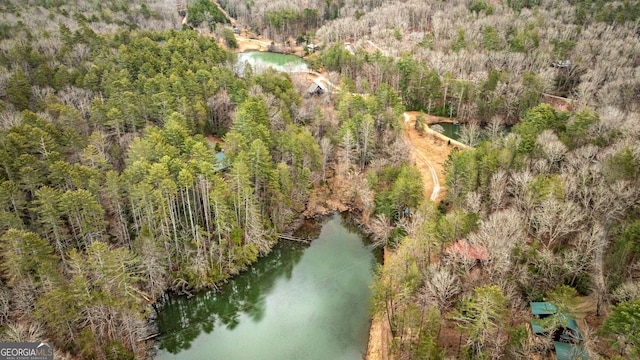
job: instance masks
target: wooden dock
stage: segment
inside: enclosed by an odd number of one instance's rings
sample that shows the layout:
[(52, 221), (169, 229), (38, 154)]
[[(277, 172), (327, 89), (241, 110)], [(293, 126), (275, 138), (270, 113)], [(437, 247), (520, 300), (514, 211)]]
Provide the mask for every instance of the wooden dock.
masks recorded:
[(285, 235), (283, 234), (279, 236), (279, 239), (285, 240), (298, 242), (302, 243), (309, 244), (311, 243), (311, 239), (306, 239), (289, 235)]
[(137, 340), (138, 342), (147, 341), (155, 338), (159, 336), (161, 334), (159, 333), (154, 333), (142, 338)]

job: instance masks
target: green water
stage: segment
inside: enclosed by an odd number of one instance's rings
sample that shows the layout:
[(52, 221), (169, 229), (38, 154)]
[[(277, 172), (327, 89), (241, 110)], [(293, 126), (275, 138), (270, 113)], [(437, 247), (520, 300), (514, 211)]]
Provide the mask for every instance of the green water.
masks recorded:
[(254, 72), (261, 73), (267, 69), (272, 68), (279, 71), (288, 72), (300, 72), (308, 70), (307, 63), (301, 58), (293, 55), (289, 55), (269, 52), (244, 52), (237, 54), (236, 72), (240, 75), (243, 75), (246, 64), (250, 64)]
[(437, 125), (443, 126), (444, 130), (443, 136), (444, 135), (455, 140), (459, 140), (459, 133), (461, 129), (461, 125), (456, 125), (452, 123), (437, 123)]
[(209, 291), (198, 294), (189, 299), (182, 297), (174, 298), (163, 309), (156, 320), (161, 334), (157, 359), (275, 359), (332, 359), (362, 359), (366, 353), (369, 325), (369, 286), (376, 261), (370, 246), (364, 244), (360, 235), (347, 229), (340, 215), (335, 215), (323, 224), (317, 239), (309, 245), (281, 241), (268, 256), (262, 258), (247, 271), (225, 284), (219, 292)]
[[(443, 127), (444, 131), (443, 135), (455, 140), (460, 140), (460, 134), (463, 125), (456, 125), (452, 123), (443, 123), (436, 123)], [(511, 132), (512, 127), (511, 125), (507, 125), (502, 127), (502, 133), (507, 134)], [(487, 130), (487, 125), (481, 125), (481, 130)], [(483, 135), (482, 139), (486, 139), (489, 135)], [(437, 125), (435, 124), (431, 124), (430, 126)]]

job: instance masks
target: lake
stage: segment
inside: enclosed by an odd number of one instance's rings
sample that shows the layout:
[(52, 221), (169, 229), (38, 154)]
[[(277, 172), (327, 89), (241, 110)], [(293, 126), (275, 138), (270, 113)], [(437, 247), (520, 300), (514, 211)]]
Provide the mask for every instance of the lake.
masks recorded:
[(310, 245), (281, 241), (270, 254), (260, 259), (245, 272), (233, 278), (218, 291), (205, 291), (190, 298), (174, 296), (161, 310), (157, 319), (158, 330), (163, 335), (159, 336), (157, 359), (317, 359), (348, 360), (363, 359), (366, 354), (370, 321), (369, 305), (370, 291), (369, 287), (377, 261), (372, 249), (355, 230), (351, 230), (340, 215), (336, 214), (315, 226), (321, 226)]

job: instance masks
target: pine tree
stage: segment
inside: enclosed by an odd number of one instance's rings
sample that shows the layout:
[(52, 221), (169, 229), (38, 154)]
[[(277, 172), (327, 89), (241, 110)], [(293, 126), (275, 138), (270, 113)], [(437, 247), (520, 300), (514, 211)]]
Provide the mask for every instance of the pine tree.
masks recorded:
[(491, 338), (497, 336), (503, 322), (508, 313), (507, 306), (507, 298), (497, 286), (491, 285), (486, 285), (482, 287), (475, 288), (472, 296), (462, 301), (461, 305), (450, 317), (457, 322), (460, 329), (469, 335), (469, 343), (472, 356), (478, 356), (485, 352), (485, 344), (489, 342)]
[(21, 230), (10, 229), (0, 237), (0, 255), (2, 259), (0, 266), (0, 270), (4, 279), (6, 279), (8, 285), (12, 286), (26, 279), (37, 285), (42, 283), (51, 281), (58, 276), (56, 267), (58, 259), (53, 253), (53, 249), (47, 242), (34, 233)]
[(627, 356), (627, 347), (631, 344), (630, 353), (631, 357), (637, 357), (640, 353), (640, 297), (630, 301), (624, 302), (612, 307), (612, 312), (605, 321), (601, 330), (602, 334), (615, 335), (616, 337), (612, 342), (619, 350), (621, 356)]

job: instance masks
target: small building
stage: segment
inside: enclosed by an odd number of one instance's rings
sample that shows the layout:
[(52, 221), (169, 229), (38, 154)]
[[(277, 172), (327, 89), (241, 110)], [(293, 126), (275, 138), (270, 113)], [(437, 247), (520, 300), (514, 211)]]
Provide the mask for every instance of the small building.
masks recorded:
[(311, 43), (307, 45), (307, 48), (309, 52), (314, 52), (319, 49), (319, 46), (315, 44)]
[(488, 260), (488, 253), (486, 248), (482, 246), (475, 245), (469, 244), (466, 240), (462, 239), (457, 241), (450, 245), (445, 249), (445, 253), (451, 257), (461, 259), (467, 260), (486, 261)]
[(233, 27), (233, 32), (236, 34), (240, 34), (241, 32), (241, 31), (240, 27), (236, 26)]
[(318, 83), (314, 82), (309, 87), (306, 92), (309, 96), (318, 96), (323, 94), (327, 92), (327, 90), (325, 87)]
[[(556, 306), (548, 302), (530, 302), (531, 309), (533, 317), (530, 322), (532, 331), (535, 335), (544, 336), (550, 335), (553, 340), (556, 356), (558, 360), (578, 360), (576, 359), (588, 360), (588, 355), (582, 343), (583, 339), (578, 327), (576, 320), (564, 314), (558, 314)], [(551, 326), (558, 326), (549, 335), (549, 324), (545, 330), (545, 322), (551, 320), (552, 317), (561, 317), (563, 318), (554, 319), (556, 324), (563, 324)]]

